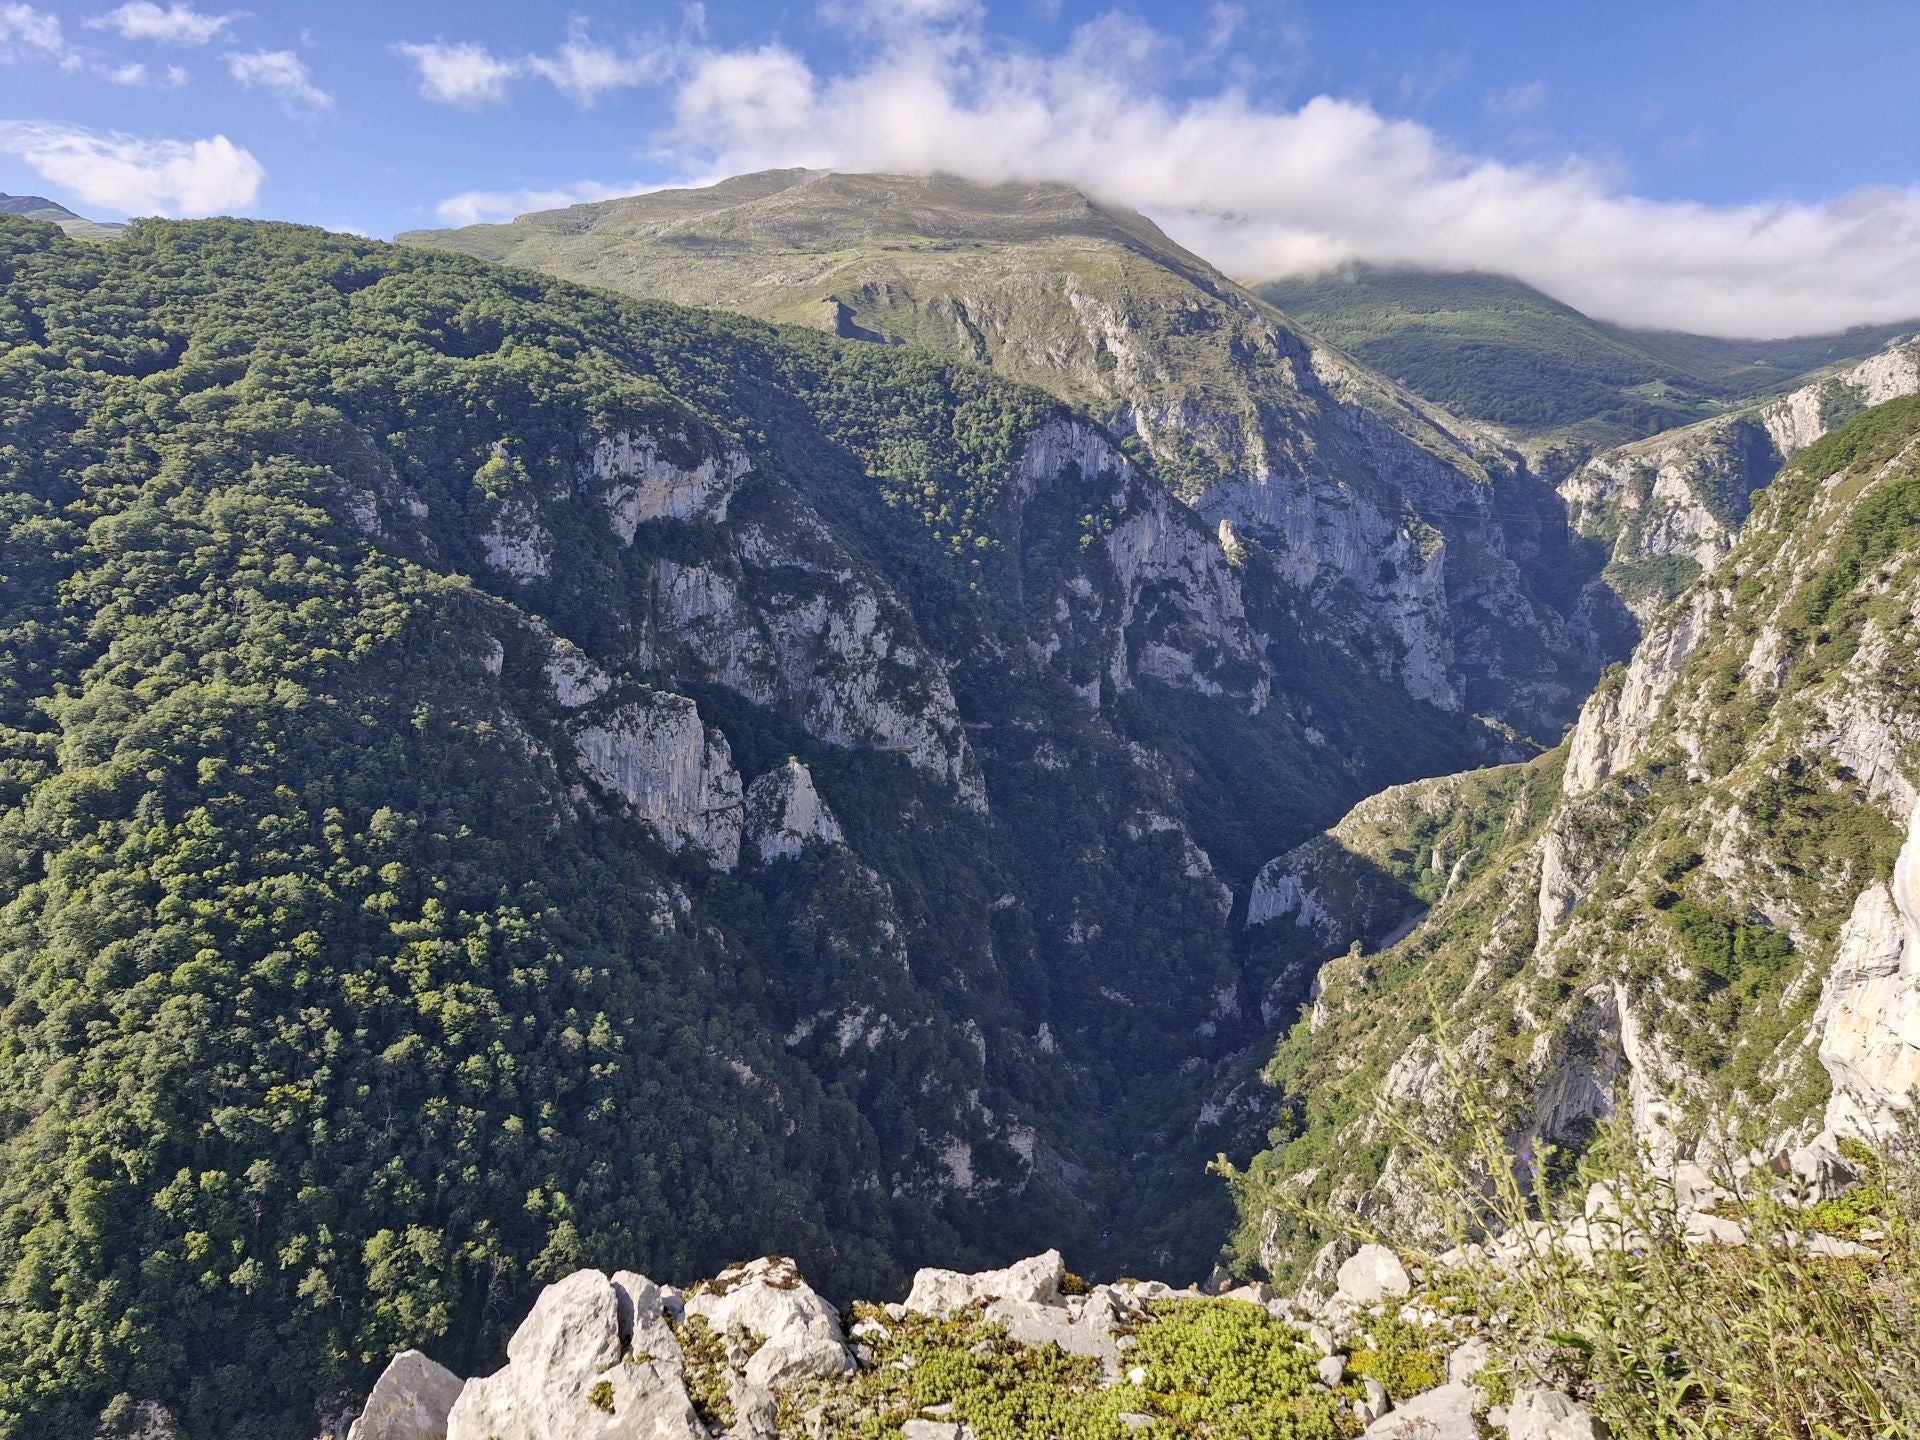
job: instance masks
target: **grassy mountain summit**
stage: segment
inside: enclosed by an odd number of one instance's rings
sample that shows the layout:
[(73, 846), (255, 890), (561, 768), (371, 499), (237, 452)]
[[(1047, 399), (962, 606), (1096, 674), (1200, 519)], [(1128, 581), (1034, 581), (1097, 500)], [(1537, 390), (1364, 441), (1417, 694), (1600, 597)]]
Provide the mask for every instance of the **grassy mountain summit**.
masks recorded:
[(1088, 409), (1138, 448), (1211, 525), (1225, 523), (1288, 592), (1338, 632), (1358, 664), (1445, 708), (1493, 715), (1549, 742), (1557, 737), (1594, 674), (1598, 646), (1573, 609), (1581, 578), (1599, 563), (1567, 535), (1559, 499), (1496, 443), (1308, 336), (1285, 316), (1164, 235), (1150, 220), (1058, 184), (986, 185), (944, 176), (849, 175), (793, 170), (742, 176), (705, 189), (664, 191), (521, 217), (510, 224), (407, 233), (400, 241), (502, 260), (622, 291), (742, 312), (887, 345), (908, 343), (985, 364)]
[(1821, 368), (1867, 355), (1920, 322), (1858, 328), (1836, 335), (1757, 341), (1624, 328), (1595, 320), (1515, 278), (1492, 274), (1355, 266), (1325, 274), (1260, 285), (1260, 295), (1362, 361), (1457, 414), (1526, 432), (1563, 432), (1590, 443), (1614, 443), (1700, 420), (1735, 405), (1790, 388)]
[(126, 230), (126, 225), (116, 222), (99, 222), (81, 216), (54, 201), (38, 196), (19, 196), (0, 193), (0, 214), (11, 214), (55, 224), (74, 238), (103, 240), (115, 238)]

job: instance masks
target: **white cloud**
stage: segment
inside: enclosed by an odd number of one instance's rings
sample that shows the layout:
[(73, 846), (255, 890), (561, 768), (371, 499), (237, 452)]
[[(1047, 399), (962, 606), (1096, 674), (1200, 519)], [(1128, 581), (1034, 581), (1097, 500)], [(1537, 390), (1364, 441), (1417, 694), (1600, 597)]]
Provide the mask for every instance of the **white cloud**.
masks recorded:
[(672, 61), (644, 56), (634, 49), (617, 50), (591, 40), (584, 23), (577, 21), (570, 27), (568, 37), (552, 56), (532, 56), (526, 62), (528, 69), (546, 79), (581, 108), (591, 107), (602, 94), (613, 90), (653, 84), (664, 78), (664, 69)]
[(285, 110), (293, 114), (311, 113), (331, 108), (334, 103), (333, 97), (315, 85), (305, 64), (292, 51), (230, 52), (226, 57), (230, 76), (244, 88), (264, 90), (274, 95)]
[(26, 57), (64, 59), (68, 52), (59, 17), (24, 3), (0, 3), (0, 63)]
[(814, 78), (802, 57), (782, 46), (772, 43), (756, 50), (715, 53), (701, 58), (688, 73), (678, 92), (675, 113), (683, 134), (701, 137), (718, 148), (754, 145), (757, 138), (769, 134), (794, 134), (802, 130), (815, 110)]
[(650, 187), (639, 184), (613, 185), (583, 180), (567, 187), (510, 191), (467, 191), (438, 202), (436, 216), (445, 224), (464, 225), (505, 221), (521, 214), (635, 194)]
[[(1049, 55), (945, 31), (896, 30), (859, 62), (831, 76), (816, 75), (798, 55), (777, 45), (698, 54), (677, 79), (678, 139), (688, 163), (714, 176), (779, 166), (960, 174), (987, 181), (1061, 179), (1155, 215), (1173, 235), (1232, 273), (1255, 280), (1361, 261), (1510, 272), (1591, 313), (1619, 321), (1749, 336), (1807, 333), (1920, 316), (1920, 188), (1885, 188), (1813, 203), (1778, 200), (1720, 206), (1636, 197), (1607, 166), (1572, 156), (1557, 163), (1513, 164), (1463, 152), (1423, 125), (1386, 116), (1362, 102), (1321, 96), (1294, 107), (1260, 104), (1235, 88), (1184, 99), (1154, 90), (1148, 70), (1124, 59), (1156, 40), (1139, 22), (1109, 15), (1080, 30), (1063, 51)], [(862, 10), (954, 15), (963, 7), (927, 2)]]
[(232, 23), (233, 15), (211, 15), (196, 11), (189, 5), (175, 2), (164, 7), (150, 0), (135, 0), (85, 22), (90, 28), (110, 28), (129, 40), (147, 40), (170, 45), (196, 46), (208, 43)]
[(133, 62), (104, 69), (101, 73), (110, 83), (131, 88), (144, 86), (148, 79), (145, 64)]
[(419, 91), (424, 98), (442, 104), (476, 106), (505, 100), (508, 82), (523, 71), (520, 63), (493, 55), (486, 47), (475, 43), (401, 43), (392, 48), (415, 66), (420, 78)]
[(0, 121), (0, 153), (17, 156), (44, 179), (73, 193), (87, 206), (125, 214), (202, 215), (245, 211), (253, 205), (266, 173), (251, 153), (221, 135), (198, 140), (152, 139), (44, 122)]

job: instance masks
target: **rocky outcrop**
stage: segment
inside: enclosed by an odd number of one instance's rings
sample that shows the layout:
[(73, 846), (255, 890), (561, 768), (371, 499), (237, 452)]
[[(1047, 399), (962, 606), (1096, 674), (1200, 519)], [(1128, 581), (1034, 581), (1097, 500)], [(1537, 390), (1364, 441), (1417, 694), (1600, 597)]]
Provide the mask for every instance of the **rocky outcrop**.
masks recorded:
[(658, 691), (614, 686), (611, 678), (565, 642), (557, 642), (545, 670), (555, 700), (571, 712), (564, 723), (584, 774), (652, 828), (670, 850), (693, 849), (715, 868), (729, 870), (738, 864), (744, 821), (744, 792), (724, 735), (703, 723), (697, 705), (690, 698)]
[(809, 843), (843, 845), (844, 837), (840, 825), (815, 788), (808, 767), (791, 757), (785, 765), (755, 779), (745, 792), (745, 843), (756, 851), (764, 863), (781, 858), (797, 858)]
[(1861, 894), (1841, 935), (1835, 960), (1826, 980), (1816, 1020), (1820, 1060), (1833, 1081), (1825, 1122), (1831, 1131), (1873, 1139), (1886, 1139), (1913, 1109), (1920, 1080), (1920, 807), (1916, 807), (1890, 882), (1874, 884)]
[(660, 434), (643, 431), (624, 431), (595, 440), (585, 472), (603, 487), (603, 502), (614, 530), (623, 543), (631, 543), (640, 525), (655, 520), (725, 520), (732, 495), (752, 467), (749, 458), (736, 444), (708, 437), (695, 438), (684, 430)]
[(1058, 1300), (1065, 1273), (1064, 1261), (1058, 1250), (1051, 1250), (1004, 1269), (970, 1274), (928, 1267), (917, 1272), (905, 1304), (909, 1311), (940, 1317), (978, 1303), (1004, 1299), (1044, 1305)]
[(406, 1350), (395, 1357), (380, 1376), (363, 1409), (347, 1432), (347, 1440), (446, 1440), (449, 1413), (462, 1392), (464, 1381), (417, 1350)]
[(1565, 782), (1566, 794), (1577, 797), (1594, 789), (1612, 773), (1630, 767), (1647, 742), (1660, 706), (1704, 635), (1716, 609), (1716, 597), (1712, 591), (1697, 590), (1653, 627), (1636, 649), (1622, 676), (1601, 686), (1583, 708), (1570, 740)]
[(481, 544), (488, 563), (517, 581), (526, 582), (547, 578), (552, 572), (555, 542), (535, 498), (522, 490), (500, 503), (488, 527), (481, 535)]
[(723, 1335), (739, 1332), (757, 1340), (743, 1371), (747, 1384), (769, 1390), (797, 1380), (843, 1374), (855, 1365), (842, 1334), (838, 1312), (807, 1285), (790, 1258), (770, 1257), (730, 1267), (686, 1296), (686, 1314), (704, 1318), (715, 1333)]
[(579, 1440), (585, 1436), (609, 1440), (704, 1440), (705, 1434), (677, 1367), (630, 1351), (622, 1330), (622, 1300), (612, 1280), (601, 1271), (579, 1271), (544, 1290), (508, 1344), (508, 1363), (501, 1371), (468, 1382), (448, 1415), (446, 1440)]

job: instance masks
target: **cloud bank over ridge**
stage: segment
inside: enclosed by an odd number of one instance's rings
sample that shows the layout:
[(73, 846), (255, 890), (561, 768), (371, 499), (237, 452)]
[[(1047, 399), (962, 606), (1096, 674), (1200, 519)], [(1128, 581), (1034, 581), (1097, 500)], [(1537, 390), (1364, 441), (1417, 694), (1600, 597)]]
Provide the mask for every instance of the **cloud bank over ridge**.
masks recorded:
[(1064, 180), (1153, 215), (1178, 239), (1234, 275), (1255, 281), (1361, 262), (1510, 272), (1590, 313), (1626, 324), (1758, 337), (1817, 332), (1920, 316), (1920, 188), (1884, 188), (1817, 203), (1783, 201), (1727, 206), (1638, 198), (1601, 166), (1573, 157), (1555, 166), (1519, 165), (1460, 152), (1423, 124), (1385, 116), (1365, 103), (1321, 96), (1294, 107), (1264, 105), (1236, 88), (1184, 100), (1142, 89), (1164, 37), (1128, 17), (1109, 16), (1081, 28), (1058, 55), (991, 47), (967, 24), (896, 31), (856, 69), (825, 77), (780, 43), (690, 55), (676, 76), (677, 144), (710, 177), (775, 166), (906, 172), (946, 171), (988, 181)]

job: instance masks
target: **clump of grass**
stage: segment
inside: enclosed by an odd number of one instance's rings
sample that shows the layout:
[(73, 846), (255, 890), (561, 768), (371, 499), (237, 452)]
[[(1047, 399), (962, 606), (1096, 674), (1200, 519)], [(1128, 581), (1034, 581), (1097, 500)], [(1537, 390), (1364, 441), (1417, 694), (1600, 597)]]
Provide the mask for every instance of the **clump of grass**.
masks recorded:
[(592, 1385), (587, 1397), (589, 1404), (609, 1415), (614, 1414), (614, 1391), (611, 1382), (603, 1379)]
[[(1841, 1199), (1800, 1209), (1774, 1193), (1774, 1177), (1760, 1172), (1738, 1186), (1730, 1169), (1718, 1181), (1733, 1192), (1748, 1244), (1727, 1246), (1690, 1242), (1676, 1218), (1671, 1191), (1635, 1146), (1624, 1118), (1610, 1122), (1597, 1145), (1572, 1166), (1533, 1165), (1534, 1174), (1565, 1173), (1564, 1189), (1521, 1179), (1497, 1113), (1468, 1067), (1448, 1061), (1465, 1142), (1450, 1150), (1430, 1140), (1403, 1115), (1383, 1111), (1383, 1120), (1416, 1159), (1448, 1233), (1462, 1246), (1487, 1235), (1507, 1235), (1512, 1253), (1507, 1263), (1470, 1263), (1449, 1281), (1489, 1327), (1499, 1361), (1491, 1378), (1496, 1387), (1549, 1383), (1584, 1397), (1618, 1440), (1723, 1440), (1723, 1436), (1811, 1440), (1920, 1436), (1920, 1147), (1911, 1133), (1874, 1155), (1857, 1156), (1867, 1183)], [(1589, 1186), (1599, 1180), (1610, 1186), (1618, 1219), (1593, 1223), (1590, 1260), (1555, 1242), (1555, 1227), (1578, 1215)], [(1874, 1235), (1872, 1256), (1830, 1260), (1808, 1252), (1802, 1240), (1813, 1231)]]
[(684, 1358), (684, 1377), (691, 1402), (698, 1417), (709, 1428), (731, 1429), (734, 1421), (730, 1393), (730, 1370), (725, 1340), (713, 1330), (704, 1316), (691, 1315), (673, 1328)]
[(1142, 1383), (1103, 1386), (1099, 1362), (1017, 1342), (975, 1310), (943, 1320), (914, 1315), (887, 1325), (888, 1335), (871, 1337), (875, 1366), (855, 1376), (797, 1388), (782, 1399), (782, 1427), (862, 1440), (897, 1440), (901, 1425), (935, 1406), (981, 1440), (1026, 1440), (1037, 1435), (1062, 1440), (1124, 1440), (1132, 1433), (1122, 1414), (1150, 1415), (1153, 1433), (1171, 1440), (1339, 1440), (1354, 1428), (1337, 1395), (1316, 1384), (1313, 1353), (1302, 1346), (1296, 1333), (1255, 1305), (1210, 1299), (1156, 1301), (1120, 1360), (1125, 1371), (1144, 1371)]
[(1432, 1344), (1432, 1331), (1389, 1312), (1373, 1318), (1367, 1327), (1368, 1343), (1350, 1353), (1347, 1372), (1357, 1378), (1376, 1378), (1396, 1402), (1441, 1384), (1445, 1377), (1445, 1359)]

